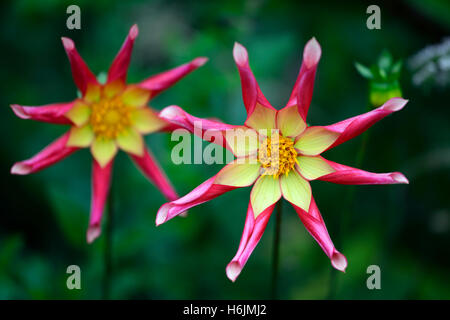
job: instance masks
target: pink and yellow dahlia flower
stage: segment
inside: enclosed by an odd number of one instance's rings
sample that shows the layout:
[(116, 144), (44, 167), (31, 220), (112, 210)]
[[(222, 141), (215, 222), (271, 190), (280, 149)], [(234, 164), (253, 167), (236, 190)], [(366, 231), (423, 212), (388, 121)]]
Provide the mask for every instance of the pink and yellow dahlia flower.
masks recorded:
[(62, 43), (70, 61), (74, 82), (81, 93), (82, 97), (66, 103), (56, 103), (38, 107), (11, 105), (13, 111), (20, 118), (58, 124), (67, 124), (71, 126), (69, 131), (31, 158), (14, 164), (11, 170), (12, 174), (26, 175), (43, 169), (63, 159), (79, 149), (89, 147), (93, 157), (92, 188), (92, 200), (89, 226), (86, 239), (90, 243), (101, 234), (101, 222), (103, 211), (109, 190), (113, 160), (118, 150), (121, 149), (129, 154), (132, 160), (145, 176), (157, 186), (167, 199), (174, 200), (179, 197), (149, 149), (145, 147), (142, 136), (154, 132), (172, 130), (173, 125), (160, 118), (157, 112), (146, 106), (151, 99), (189, 73), (205, 63), (207, 59), (202, 57), (170, 70), (150, 77), (137, 84), (126, 84), (126, 77), (134, 42), (138, 34), (138, 26), (133, 25), (124, 43), (109, 69), (106, 84), (100, 84), (76, 50), (74, 42), (68, 38), (62, 38)]
[(245, 226), (237, 253), (225, 269), (229, 280), (235, 281), (261, 237), (264, 231), (276, 203), (283, 197), (291, 203), (306, 228), (330, 259), (333, 267), (344, 272), (348, 264), (346, 258), (334, 246), (312, 194), (310, 180), (320, 180), (343, 184), (387, 184), (408, 183), (406, 177), (399, 172), (385, 173), (372, 173), (333, 162), (324, 158), (321, 154), (360, 134), (379, 120), (394, 112), (402, 109), (408, 101), (400, 98), (391, 99), (377, 109), (328, 126), (307, 126), (306, 119), (312, 96), (315, 76), (318, 63), (321, 56), (321, 47), (314, 37), (305, 46), (302, 65), (291, 95), (287, 104), (282, 110), (275, 110), (264, 96), (250, 68), (246, 49), (237, 42), (234, 47), (233, 54), (241, 79), (243, 98), (248, 116), (243, 126), (230, 125), (194, 117), (176, 106), (167, 107), (159, 114), (162, 118), (193, 131), (195, 123), (200, 124), (203, 132), (208, 130), (219, 133), (223, 140), (215, 138), (213, 142), (222, 144), (234, 154), (236, 159), (228, 164), (215, 175), (181, 198), (163, 205), (157, 213), (156, 224), (160, 225), (190, 208), (210, 200), (224, 193), (234, 189), (253, 185), (250, 196)]

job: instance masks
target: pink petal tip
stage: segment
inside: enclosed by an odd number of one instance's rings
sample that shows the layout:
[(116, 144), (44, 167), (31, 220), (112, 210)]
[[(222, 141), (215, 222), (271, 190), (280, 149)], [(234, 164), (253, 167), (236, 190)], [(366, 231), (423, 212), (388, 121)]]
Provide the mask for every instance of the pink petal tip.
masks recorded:
[(243, 46), (237, 42), (235, 42), (233, 50), (233, 55), (234, 59), (237, 64), (242, 66), (246, 64), (248, 60), (248, 55), (247, 51), (244, 46)]
[(305, 63), (308, 68), (310, 68), (317, 64), (321, 56), (321, 48), (314, 36), (313, 38), (308, 41), (304, 49), (303, 58)]
[(401, 173), (392, 173), (391, 175), (392, 179), (398, 183), (403, 184), (409, 184), (409, 180)]
[(21, 163), (17, 163), (15, 164), (14, 164), (10, 171), (12, 173), (10, 174), (22, 175), (26, 175), (30, 173), (31, 171), (31, 166)]
[(163, 206), (158, 212), (156, 218), (156, 226), (158, 226), (166, 222), (168, 214), (168, 208), (165, 206)]
[(23, 107), (19, 105), (15, 104), (13, 104), (10, 106), (15, 114), (20, 118), (25, 119), (29, 119), (30, 117), (25, 111)]
[(164, 119), (169, 120), (173, 119), (177, 116), (181, 115), (183, 114), (179, 112), (179, 107), (175, 106), (172, 105), (165, 108), (159, 113), (159, 116)]
[(134, 40), (138, 35), (139, 31), (137, 24), (134, 24), (131, 28), (129, 32), (129, 34), (130, 38)]
[(230, 263), (229, 263), (226, 268), (226, 274), (229, 279), (233, 282), (235, 282), (235, 281), (241, 272), (242, 270), (242, 268), (239, 263), (240, 262), (234, 261)]
[(394, 112), (401, 110), (407, 104), (408, 100), (401, 98), (392, 98), (384, 104), (383, 109), (388, 110)]
[(345, 273), (345, 269), (347, 268), (347, 260), (345, 256), (339, 252), (337, 251), (335, 251), (332, 256), (331, 259), (331, 263), (334, 268)]
[(75, 47), (74, 43), (71, 39), (66, 37), (63, 37), (61, 38), (64, 48), (69, 51), (74, 49)]
[(199, 67), (203, 66), (209, 59), (206, 57), (199, 57), (195, 59), (194, 59), (192, 63), (194, 66)]
[(90, 244), (96, 239), (100, 236), (101, 232), (101, 229), (99, 225), (94, 225), (90, 226), (87, 232), (87, 242)]

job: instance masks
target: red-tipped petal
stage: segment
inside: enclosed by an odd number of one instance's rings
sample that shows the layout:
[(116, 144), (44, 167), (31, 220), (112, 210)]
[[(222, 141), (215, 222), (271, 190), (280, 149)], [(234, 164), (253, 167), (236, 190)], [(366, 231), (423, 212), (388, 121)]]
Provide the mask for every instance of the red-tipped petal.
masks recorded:
[(241, 81), (243, 99), (247, 112), (248, 118), (252, 114), (257, 104), (258, 103), (263, 105), (269, 108), (274, 109), (263, 95), (252, 71), (249, 64), (247, 49), (236, 41), (233, 50), (233, 56), (237, 66), (239, 73)]
[(303, 62), (305, 65), (305, 67), (310, 69), (316, 67), (319, 62), (321, 55), (321, 49), (320, 45), (314, 36), (313, 38), (309, 40), (305, 46), (303, 54)]
[(336, 140), (327, 150), (332, 148), (340, 144), (357, 136), (366, 130), (380, 120), (394, 112), (401, 110), (406, 104), (409, 101), (401, 98), (392, 98), (378, 108), (368, 112), (342, 121), (335, 124), (322, 127), (327, 130), (335, 132), (339, 134), (339, 136)]
[(229, 264), (227, 265), (226, 270), (227, 277), (234, 282), (241, 272), (251, 254), (260, 240), (271, 215), (275, 205), (272, 205), (266, 209), (255, 219), (251, 203), (249, 204), (246, 221), (238, 250), (236, 254)]
[(101, 232), (101, 226), (99, 225), (92, 225), (94, 226), (89, 226), (89, 227), (86, 234), (87, 243), (91, 243), (100, 236)]
[(136, 155), (129, 154), (133, 161), (136, 165), (147, 178), (156, 185), (156, 186), (164, 195), (170, 202), (178, 198), (178, 196), (174, 188), (170, 182), (166, 175), (160, 167), (150, 150), (146, 149), (145, 148), (144, 155), (140, 157)]
[(355, 185), (378, 184), (408, 184), (409, 182), (407, 178), (403, 174), (399, 172), (383, 173), (374, 173), (351, 167), (340, 164), (324, 159), (335, 171), (335, 172), (319, 177), (318, 180), (326, 181), (335, 183), (340, 184)]
[(215, 198), (227, 192), (237, 188), (238, 187), (223, 185), (219, 185), (214, 183), (217, 175), (207, 180), (201, 184), (189, 193), (177, 200), (162, 205), (158, 211), (156, 219), (156, 224), (157, 226), (169, 220), (191, 208)]
[(315, 38), (311, 38), (305, 46), (303, 54), (303, 61), (295, 84), (289, 100), (286, 106), (297, 105), (298, 111), (305, 122), (306, 120), (308, 111), (312, 98), (316, 71), (321, 55), (321, 49), (319, 44)]
[(11, 107), (13, 111), (19, 118), (26, 119), (30, 119), (43, 122), (58, 124), (70, 124), (72, 123), (69, 119), (64, 116), (66, 112), (70, 110), (73, 106), (75, 102), (70, 102), (66, 103), (60, 103), (50, 104), (42, 106), (23, 106), (16, 104), (12, 104)]
[(233, 52), (233, 56), (237, 66), (240, 76), (241, 80), (242, 92), (244, 104), (246, 108), (249, 115), (252, 113), (256, 105), (258, 88), (258, 85), (254, 76), (250, 68), (248, 61), (248, 54), (246, 49), (240, 44), (236, 42), (234, 46)]
[(106, 201), (109, 193), (112, 169), (113, 165), (113, 161), (109, 162), (106, 166), (102, 168), (95, 159), (93, 159), (92, 180), (92, 192), (91, 209), (89, 226), (87, 232), (87, 242), (92, 243), (101, 233), (101, 222)]
[(152, 98), (164, 90), (168, 88), (173, 85), (182, 78), (191, 72), (204, 65), (209, 59), (205, 57), (198, 57), (190, 62), (169, 70), (150, 77), (139, 84), (140, 87), (150, 90)]
[(206, 138), (212, 138), (213, 132), (217, 132), (222, 135), (222, 140), (217, 142), (215, 138), (214, 141), (210, 141), (211, 139), (205, 140), (209, 142), (213, 142), (227, 148), (225, 136), (227, 130), (239, 128), (239, 126), (232, 125), (226, 124), (216, 120), (208, 119), (198, 118), (186, 112), (178, 106), (173, 105), (165, 108), (159, 113), (159, 117), (168, 122), (172, 124), (185, 129), (192, 133), (197, 134), (201, 139), (205, 138), (204, 133), (207, 131), (210, 133)]
[(337, 251), (328, 233), (327, 229), (320, 213), (315, 202), (314, 198), (311, 198), (311, 203), (308, 212), (294, 205), (293, 206), (305, 227), (321, 247), (325, 253), (330, 259), (333, 267), (340, 271), (345, 272), (347, 265), (347, 261), (344, 255)]
[(112, 82), (118, 79), (124, 82), (126, 81), (127, 73), (130, 61), (133, 48), (134, 42), (138, 35), (139, 30), (136, 24), (131, 27), (131, 28), (126, 39), (125, 40), (120, 50), (116, 56), (108, 72), (108, 83)]
[(89, 83), (98, 84), (97, 80), (77, 51), (74, 43), (70, 38), (63, 37), (62, 39), (63, 45), (68, 57), (71, 67), (73, 78), (76, 85), (83, 95), (86, 91), (87, 87)]
[(347, 265), (347, 260), (345, 256), (339, 252), (335, 250), (330, 259), (331, 259), (331, 263), (334, 268), (345, 273), (345, 272)]
[(36, 172), (41, 170), (65, 158), (80, 148), (66, 147), (66, 143), (69, 137), (69, 133), (67, 133), (62, 136), (53, 142), (33, 157), (27, 160), (15, 163), (11, 169), (11, 174), (24, 175)]

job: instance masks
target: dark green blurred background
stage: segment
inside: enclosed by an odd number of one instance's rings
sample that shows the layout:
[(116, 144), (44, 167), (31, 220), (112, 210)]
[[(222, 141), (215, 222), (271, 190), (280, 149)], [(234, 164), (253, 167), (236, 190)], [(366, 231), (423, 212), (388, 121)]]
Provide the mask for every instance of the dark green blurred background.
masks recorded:
[[(86, 150), (78, 152), (63, 162), (31, 176), (11, 176), (8, 171), (14, 162), (29, 158), (65, 131), (66, 127), (17, 119), (8, 104), (38, 105), (75, 99), (76, 91), (60, 38), (65, 35), (74, 39), (80, 53), (96, 74), (107, 70), (132, 24), (137, 23), (140, 29), (129, 72), (129, 82), (135, 82), (199, 56), (209, 56), (209, 62), (151, 102), (157, 110), (173, 103), (200, 117), (216, 117), (233, 124), (242, 124), (245, 116), (238, 73), (232, 58), (233, 43), (238, 40), (248, 48), (252, 68), (264, 94), (278, 109), (286, 103), (299, 69), (304, 45), (314, 35), (320, 43), (323, 51), (316, 79), (314, 94), (308, 120), (312, 124), (330, 124), (364, 112), (368, 101), (368, 83), (354, 69), (355, 60), (367, 65), (375, 62), (382, 49), (387, 48), (395, 58), (405, 62), (400, 81), (405, 98), (410, 100), (405, 109), (372, 126), (362, 169), (378, 172), (402, 171), (409, 179), (409, 185), (351, 187), (320, 182), (312, 182), (314, 195), (336, 247), (347, 256), (349, 265), (345, 275), (333, 270), (327, 257), (305, 229), (291, 207), (284, 205), (281, 239), (279, 297), (286, 299), (360, 298), (375, 299), (450, 299), (449, 181), (450, 175), (449, 82), (440, 85), (414, 86), (407, 60), (423, 47), (441, 42), (450, 32), (450, 6), (448, 1), (398, 1), (381, 4), (381, 30), (367, 30), (366, 25), (368, 1), (351, 5), (333, 1), (318, 1), (308, 4), (297, 1), (225, 1), (221, 2), (155, 1), (102, 1), (16, 0), (0, 4), (1, 38), (1, 167), (2, 201), (0, 221), (0, 299), (102, 298), (105, 236), (100, 237), (93, 245), (87, 245), (85, 239), (90, 203), (91, 154)], [(114, 186), (116, 210), (113, 238), (113, 273), (110, 297), (115, 298), (176, 299), (269, 298), (270, 294), (271, 257), (274, 222), (272, 218), (262, 239), (235, 284), (225, 276), (225, 267), (237, 250), (244, 223), (251, 188), (236, 190), (191, 210), (188, 219), (177, 218), (157, 228), (154, 223), (156, 211), (166, 201), (156, 188), (147, 182), (122, 152), (114, 165)], [(174, 165), (170, 160), (170, 147), (174, 145), (168, 134), (155, 134), (145, 138), (182, 196), (217, 172), (222, 165)], [(357, 152), (362, 142), (360, 137), (326, 153), (327, 159), (355, 166)], [(82, 274), (82, 290), (68, 290), (66, 268), (72, 264), (80, 265)], [(70, 3), (81, 6), (81, 30), (68, 30), (66, 8)], [(381, 268), (381, 290), (368, 290), (366, 268), (373, 263)], [(349, 215), (349, 226), (343, 234), (341, 220)]]

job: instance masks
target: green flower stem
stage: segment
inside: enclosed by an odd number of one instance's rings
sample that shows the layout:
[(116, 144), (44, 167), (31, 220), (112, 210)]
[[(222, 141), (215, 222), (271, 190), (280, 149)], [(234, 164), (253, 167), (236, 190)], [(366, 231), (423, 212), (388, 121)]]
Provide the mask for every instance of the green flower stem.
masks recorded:
[(113, 238), (114, 216), (114, 195), (113, 184), (111, 183), (107, 206), (107, 215), (105, 233), (104, 258), (104, 268), (103, 291), (103, 299), (107, 300), (111, 298), (111, 283), (113, 270), (112, 265), (112, 246)]
[(271, 299), (277, 299), (278, 280), (279, 258), (280, 231), (281, 227), (282, 215), (282, 199), (280, 199), (276, 206), (276, 214), (275, 229), (273, 245), (272, 264), (272, 271), (271, 294)]

